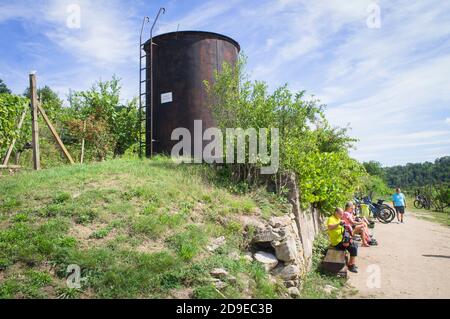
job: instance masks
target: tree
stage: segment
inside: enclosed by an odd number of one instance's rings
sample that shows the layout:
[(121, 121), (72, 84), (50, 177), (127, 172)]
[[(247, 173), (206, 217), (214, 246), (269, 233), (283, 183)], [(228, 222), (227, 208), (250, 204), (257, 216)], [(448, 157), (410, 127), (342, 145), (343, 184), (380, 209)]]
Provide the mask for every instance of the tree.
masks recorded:
[[(139, 127), (137, 101), (135, 99), (125, 104), (120, 104), (120, 79), (113, 77), (112, 81), (100, 81), (93, 85), (91, 89), (87, 91), (77, 92), (71, 92), (70, 99), (70, 107), (67, 113), (67, 118), (66, 122), (69, 127), (69, 131), (80, 141), (84, 137), (98, 160), (103, 160), (110, 156), (118, 156), (124, 154), (126, 150), (138, 141), (139, 135)], [(83, 130), (85, 120), (86, 122), (86, 131)]]
[(428, 162), (417, 164), (412, 164), (410, 163), (403, 166), (397, 166), (385, 168), (384, 173), (387, 182), (390, 187), (415, 188), (430, 185), (437, 185), (443, 183), (450, 183), (450, 174), (448, 173), (450, 170), (450, 156), (437, 159), (434, 163)]
[(115, 155), (122, 155), (132, 146), (139, 141), (139, 116), (138, 112), (137, 99), (134, 99), (126, 105), (120, 106), (115, 110), (117, 114), (113, 123), (112, 129), (116, 137), (116, 143), (114, 151)]
[[(280, 172), (272, 176), (278, 191), (283, 191), (283, 176), (290, 172), (295, 172), (298, 176), (301, 192), (301, 201), (305, 205), (313, 204), (327, 211), (331, 211), (335, 207), (352, 197), (364, 172), (363, 167), (356, 161), (350, 158), (348, 151), (354, 140), (348, 137), (346, 129), (332, 128), (328, 123), (323, 112), (324, 106), (316, 99), (306, 97), (305, 91), (294, 93), (285, 85), (277, 89), (272, 94), (268, 90), (268, 85), (261, 81), (250, 82), (245, 72), (245, 58), (241, 58), (237, 65), (233, 67), (225, 63), (220, 74), (216, 74), (215, 84), (205, 83), (211, 98), (210, 102), (213, 115), (221, 129), (229, 128), (256, 129), (266, 129), (269, 133), (272, 128), (279, 128), (280, 142)], [(234, 164), (229, 167), (233, 177), (240, 181), (248, 182), (256, 179), (261, 163), (256, 164)], [(246, 155), (247, 160), (251, 155), (247, 150)]]
[(372, 176), (377, 176), (383, 179), (384, 179), (386, 175), (381, 163), (375, 161), (371, 161), (369, 162), (364, 162), (363, 165), (367, 173)]
[(434, 204), (434, 206), (437, 211), (444, 212), (447, 207), (450, 207), (450, 184), (443, 184), (436, 187), (434, 196), (433, 196), (432, 200)]
[(4, 80), (0, 79), (0, 94), (5, 94), (3, 93), (10, 94), (11, 94), (11, 92), (7, 86), (3, 81)]
[[(91, 115), (84, 120), (78, 119), (71, 119), (67, 120), (66, 124), (69, 129), (70, 133), (74, 136), (79, 140), (85, 139), (86, 141), (92, 149), (92, 151), (96, 159), (100, 161), (104, 161), (112, 152), (112, 148), (115, 142), (112, 135), (109, 130), (108, 123), (103, 119), (96, 119)], [(86, 123), (86, 126), (83, 125)]]
[[(57, 93), (52, 90), (48, 85), (43, 87), (37, 90), (37, 95), (48, 117), (53, 121), (55, 121), (61, 118), (61, 114), (63, 107), (63, 101), (59, 97)], [(28, 88), (24, 91), (23, 95), (29, 98), (30, 94), (30, 89)]]
[(379, 196), (386, 196), (391, 194), (392, 190), (388, 187), (386, 183), (381, 177), (373, 175), (368, 175), (364, 177), (363, 178), (362, 186), (360, 190), (366, 194), (367, 194)]

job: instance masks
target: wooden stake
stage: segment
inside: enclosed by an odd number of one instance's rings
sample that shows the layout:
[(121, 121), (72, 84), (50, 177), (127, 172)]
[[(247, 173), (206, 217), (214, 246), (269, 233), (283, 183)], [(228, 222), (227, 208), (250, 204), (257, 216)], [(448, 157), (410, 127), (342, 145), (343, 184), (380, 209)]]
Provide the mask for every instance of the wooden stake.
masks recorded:
[[(15, 144), (17, 140), (18, 139), (14, 138), (11, 143), (3, 162), (3, 166), (8, 166), (8, 163), (12, 152), (14, 148)], [(18, 125), (18, 130), (20, 133), (20, 131), (22, 127), (26, 116), (27, 109), (26, 107), (24, 111)]]
[(21, 152), (16, 152), (15, 157), (15, 165), (18, 166), (20, 161)]
[(84, 135), (86, 131), (86, 127), (87, 123), (85, 119), (83, 127), (83, 133), (82, 146), (81, 153), (81, 157), (80, 161), (82, 165), (84, 161), (85, 149), (85, 140)]
[(38, 105), (37, 96), (36, 77), (35, 73), (30, 73), (30, 96), (32, 115), (32, 133), (33, 155), (33, 160), (34, 170), (41, 170), (40, 155), (39, 139), (38, 116)]
[(73, 159), (63, 143), (57, 132), (51, 123), (40, 103), (37, 104), (38, 109), (45, 121), (47, 125), (58, 144), (58, 145), (70, 163), (73, 164), (75, 163)]

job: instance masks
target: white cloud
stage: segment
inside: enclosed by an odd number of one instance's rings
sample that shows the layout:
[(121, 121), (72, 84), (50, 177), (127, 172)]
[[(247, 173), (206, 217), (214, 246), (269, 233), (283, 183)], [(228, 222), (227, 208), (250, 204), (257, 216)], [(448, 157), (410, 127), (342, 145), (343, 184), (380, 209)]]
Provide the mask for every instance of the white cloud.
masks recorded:
[(53, 42), (58, 44), (62, 48), (71, 52), (83, 62), (95, 63), (100, 65), (117, 64), (123, 63), (136, 58), (136, 46), (137, 30), (130, 23), (126, 12), (120, 2), (116, 1), (92, 1), (82, 0), (76, 1), (81, 10), (81, 29), (72, 29), (67, 27), (68, 12), (67, 11), (68, 6), (74, 2), (71, 0), (51, 0), (46, 10), (45, 19), (55, 26), (45, 33)]
[[(277, 49), (273, 52), (274, 56), (265, 58), (270, 58), (271, 62), (267, 63), (263, 62), (254, 69), (254, 76), (257, 78), (267, 78), (271, 81), (276, 81), (282, 77), (283, 73), (278, 71), (288, 64), (302, 59), (309, 54), (314, 53), (334, 34), (342, 29), (345, 25), (359, 24), (363, 25), (365, 22), (366, 10), (370, 1), (364, 0), (355, 2), (349, 1), (327, 1), (323, 0), (315, 1), (293, 1), (279, 1), (274, 5), (266, 9), (255, 8), (258, 20), (262, 25), (269, 23), (273, 27), (273, 31), (279, 38)], [(280, 80), (281, 83), (287, 80)]]
[(446, 124), (450, 125), (450, 118), (446, 118), (445, 121)]
[(177, 31), (178, 24), (181, 30), (199, 30), (203, 28), (208, 28), (213, 31), (215, 25), (221, 20), (220, 17), (229, 12), (233, 14), (231, 11), (239, 5), (240, 0), (230, 0), (226, 1), (208, 1), (199, 6), (195, 7), (180, 18), (175, 18), (169, 21), (161, 21), (160, 25), (157, 29), (158, 33), (164, 33)]
[[(28, 25), (34, 28), (39, 28), (54, 44), (59, 45), (61, 49), (70, 53), (80, 61), (89, 63), (102, 65), (123, 63), (136, 56), (135, 52), (137, 46), (136, 41), (137, 33), (136, 26), (130, 22), (130, 14), (125, 10), (123, 3), (117, 0), (108, 1), (102, 0), (98, 1), (78, 0), (50, 0), (43, 2), (20, 2), (0, 6), (0, 22), (15, 19), (23, 20)], [(67, 24), (69, 15), (68, 8), (74, 4), (79, 5), (81, 12), (81, 29), (69, 28)], [(28, 45), (37, 45), (32, 43)]]

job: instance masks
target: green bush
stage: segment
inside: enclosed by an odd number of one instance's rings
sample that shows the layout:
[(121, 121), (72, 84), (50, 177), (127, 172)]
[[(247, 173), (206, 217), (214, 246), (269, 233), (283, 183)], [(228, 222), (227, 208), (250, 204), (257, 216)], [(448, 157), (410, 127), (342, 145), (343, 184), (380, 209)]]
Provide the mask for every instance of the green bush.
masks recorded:
[[(220, 74), (216, 74), (215, 84), (205, 83), (211, 98), (211, 110), (220, 128), (224, 130), (228, 128), (257, 129), (259, 139), (259, 129), (265, 129), (269, 133), (274, 129), (279, 129), (280, 143), (279, 151), (280, 163), (280, 171), (271, 178), (279, 194), (283, 193), (283, 176), (289, 172), (295, 172), (300, 182), (301, 200), (305, 206), (313, 204), (325, 210), (329, 210), (352, 197), (364, 172), (362, 165), (350, 158), (348, 151), (355, 140), (347, 136), (347, 129), (332, 128), (327, 121), (323, 111), (324, 107), (317, 99), (305, 97), (305, 92), (292, 93), (285, 84), (270, 94), (267, 83), (260, 81), (250, 82), (244, 71), (245, 59), (241, 58), (235, 68), (225, 63)], [(263, 165), (261, 161), (256, 164), (238, 164), (230, 165), (221, 172), (236, 182), (238, 192), (246, 191), (257, 182), (259, 168)], [(245, 156), (248, 161), (250, 154), (247, 148)]]
[(201, 250), (206, 244), (207, 240), (207, 236), (203, 230), (196, 226), (191, 225), (183, 232), (175, 235), (171, 237), (168, 241), (171, 247), (174, 248), (178, 255), (183, 259), (189, 261), (193, 259)]
[(393, 191), (388, 187), (386, 183), (381, 177), (377, 176), (374, 176), (368, 175), (364, 177), (363, 176), (361, 190), (363, 190), (365, 194), (370, 194), (379, 196), (383, 197), (391, 195)]
[[(2, 93), (0, 96), (0, 150), (3, 154), (4, 152), (11, 142), (13, 138), (18, 138), (20, 135), (17, 129), (19, 119), (26, 108), (28, 103), (28, 99), (6, 93)], [(25, 127), (29, 127), (28, 123), (24, 123)]]
[(53, 203), (56, 204), (60, 204), (64, 203), (68, 201), (72, 198), (70, 194), (66, 193), (60, 193), (54, 198)]

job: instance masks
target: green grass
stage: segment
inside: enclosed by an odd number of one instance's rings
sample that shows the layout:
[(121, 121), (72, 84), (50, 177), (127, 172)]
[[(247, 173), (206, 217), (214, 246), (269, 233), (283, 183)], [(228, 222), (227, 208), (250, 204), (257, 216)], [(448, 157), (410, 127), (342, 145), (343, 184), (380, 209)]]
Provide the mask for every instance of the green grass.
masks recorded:
[(422, 210), (418, 210), (416, 209), (414, 213), (418, 218), (429, 221), (438, 223), (445, 226), (449, 226), (450, 228), (450, 213), (448, 212), (439, 212)]
[[(232, 252), (243, 252), (247, 245), (238, 216), (262, 212), (265, 217), (286, 212), (286, 202), (261, 190), (250, 193), (232, 190), (232, 186), (207, 166), (176, 166), (166, 159), (158, 158), (153, 161), (125, 159), (89, 165), (63, 166), (38, 172), (25, 172), (12, 176), (2, 176), (0, 182), (0, 298), (166, 298), (178, 291), (189, 289), (195, 298), (278, 298), (285, 289), (278, 284), (270, 282), (266, 273), (259, 265), (247, 262), (244, 258), (235, 261), (229, 257)], [(226, 268), (237, 280), (219, 292), (212, 284), (209, 272), (218, 267)], [(66, 286), (67, 267), (74, 263), (82, 268), (82, 288), (77, 291)], [(212, 254), (205, 249), (210, 241), (224, 235), (228, 244)]]

